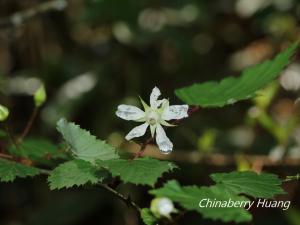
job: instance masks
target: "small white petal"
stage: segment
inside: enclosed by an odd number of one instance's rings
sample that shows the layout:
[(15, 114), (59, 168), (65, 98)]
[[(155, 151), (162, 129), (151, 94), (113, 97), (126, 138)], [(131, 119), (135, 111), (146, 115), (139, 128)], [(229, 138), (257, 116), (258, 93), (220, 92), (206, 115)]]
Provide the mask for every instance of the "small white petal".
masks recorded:
[(188, 117), (188, 105), (174, 105), (167, 107), (164, 111), (161, 117), (165, 120), (181, 119), (187, 117)]
[(160, 124), (157, 124), (156, 133), (156, 142), (159, 148), (163, 153), (167, 154), (172, 151), (173, 147), (173, 145), (172, 143), (166, 135), (165, 131), (164, 130)]
[(144, 124), (138, 126), (134, 128), (126, 135), (125, 139), (127, 140), (131, 140), (133, 138), (143, 136), (146, 132), (147, 128), (149, 124), (148, 123), (144, 123)]
[(117, 112), (116, 110), (116, 115), (121, 118), (125, 120), (138, 120), (144, 117), (145, 116), (145, 112), (138, 108), (134, 106), (126, 105), (119, 105), (118, 108)]
[(156, 103), (156, 108), (158, 108), (158, 107), (162, 106), (162, 108), (169, 104), (169, 101), (167, 99), (163, 99), (161, 100), (157, 100)]
[(158, 98), (161, 94), (160, 90), (156, 87), (154, 87), (150, 96), (150, 106), (153, 108), (157, 108), (159, 103), (157, 101)]

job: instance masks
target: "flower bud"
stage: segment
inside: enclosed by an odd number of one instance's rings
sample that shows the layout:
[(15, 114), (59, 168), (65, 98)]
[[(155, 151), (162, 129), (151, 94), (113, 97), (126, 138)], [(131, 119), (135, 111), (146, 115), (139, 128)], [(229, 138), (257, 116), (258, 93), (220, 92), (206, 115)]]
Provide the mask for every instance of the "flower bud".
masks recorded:
[(156, 198), (151, 201), (151, 205), (150, 208), (151, 212), (155, 215), (155, 217), (159, 218), (164, 217), (170, 218), (170, 214), (177, 211), (174, 206), (172, 201), (168, 198), (164, 197), (159, 197), (161, 198)]
[(9, 111), (8, 108), (4, 107), (6, 106), (0, 105), (0, 121), (5, 121), (9, 115)]
[(47, 98), (46, 92), (44, 86), (45, 85), (41, 85), (34, 94), (34, 102), (36, 107), (40, 107), (45, 102)]

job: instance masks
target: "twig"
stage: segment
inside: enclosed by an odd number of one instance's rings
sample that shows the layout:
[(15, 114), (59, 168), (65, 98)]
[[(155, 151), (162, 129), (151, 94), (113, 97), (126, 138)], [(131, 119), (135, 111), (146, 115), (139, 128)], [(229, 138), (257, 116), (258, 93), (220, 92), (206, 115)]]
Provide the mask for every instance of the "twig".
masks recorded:
[(145, 151), (148, 144), (150, 144), (153, 140), (152, 136), (151, 138), (149, 138), (144, 142), (141, 144), (140, 145), (140, 149), (135, 155), (133, 159), (135, 159), (143, 156), (144, 151)]
[(110, 192), (116, 196), (123, 201), (124, 201), (127, 206), (131, 206), (133, 208), (138, 212), (142, 211), (141, 210), (141, 209), (135, 202), (130, 199), (130, 197), (127, 197), (122, 194), (114, 189), (110, 187), (107, 185), (99, 183), (99, 185), (101, 188), (106, 190)]
[[(166, 155), (158, 154), (156, 150), (150, 151), (150, 149), (144, 155), (161, 159), (184, 163), (197, 164), (201, 163), (202, 164), (216, 166), (232, 166), (236, 165), (237, 161), (236, 155), (225, 154), (221, 153), (212, 153), (208, 154), (206, 153), (202, 153), (197, 150), (190, 151), (182, 150), (176, 150), (171, 153), (173, 154)], [(252, 164), (254, 162), (258, 160), (263, 162), (264, 166), (291, 166), (291, 167), (300, 165), (300, 159), (289, 157), (285, 157), (280, 160), (276, 161), (271, 159), (268, 155), (249, 155), (243, 154), (242, 157), (247, 161)]]
[(25, 137), (26, 137), (30, 130), (37, 115), (38, 111), (38, 107), (35, 107), (25, 127), (22, 133), (18, 139), (18, 143), (22, 142)]
[[(41, 174), (48, 175), (50, 175), (51, 171), (49, 170), (38, 168)], [(36, 168), (36, 167), (35, 166), (35, 168)]]
[(40, 4), (28, 9), (26, 9), (22, 11), (17, 12), (13, 14), (7, 18), (0, 20), (0, 28), (18, 27), (26, 21), (38, 15), (49, 11), (56, 10), (63, 10), (67, 5), (67, 1), (65, 0), (52, 0)]
[[(135, 202), (130, 199), (130, 197), (127, 197), (122, 194), (114, 189), (105, 184), (99, 183), (98, 185), (102, 188), (110, 192), (126, 203), (127, 206), (131, 206), (133, 208), (138, 212), (142, 211), (141, 210), (141, 209)], [(51, 172), (51, 170), (44, 169), (36, 167), (33, 167), (39, 169), (40, 173), (45, 175), (49, 175)], [(6, 158), (4, 159), (14, 160), (14, 157), (10, 155), (2, 153), (0, 153), (0, 158)], [(23, 164), (22, 161), (23, 160), (18, 160), (19, 163)]]
[(193, 106), (191, 107), (190, 107), (188, 111), (188, 115), (190, 116), (194, 113), (198, 111), (200, 108), (199, 106)]
[(284, 182), (295, 181), (296, 179), (296, 181), (299, 180), (300, 180), (300, 174), (299, 173), (293, 176), (287, 176), (285, 180), (282, 181)]
[(14, 157), (8, 154), (2, 153), (0, 153), (0, 158), (8, 159), (12, 160), (13, 158)]

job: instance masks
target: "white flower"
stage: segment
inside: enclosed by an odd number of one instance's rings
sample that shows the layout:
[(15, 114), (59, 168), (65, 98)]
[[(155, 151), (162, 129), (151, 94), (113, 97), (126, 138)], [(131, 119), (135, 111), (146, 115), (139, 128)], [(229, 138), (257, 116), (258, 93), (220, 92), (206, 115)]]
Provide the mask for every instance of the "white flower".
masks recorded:
[(129, 132), (125, 138), (130, 141), (133, 138), (143, 136), (146, 132), (147, 128), (150, 127), (152, 137), (156, 136), (156, 142), (160, 150), (164, 153), (168, 153), (172, 151), (173, 147), (172, 143), (167, 136), (162, 126), (175, 126), (165, 121), (181, 119), (187, 117), (188, 117), (188, 105), (175, 105), (169, 106), (169, 101), (166, 99), (158, 100), (158, 98), (161, 94), (160, 90), (155, 86), (150, 96), (150, 107), (141, 99), (142, 104), (144, 108), (144, 111), (134, 106), (126, 105), (119, 105), (116, 114), (119, 117), (125, 120), (130, 120), (138, 122), (143, 122), (143, 124), (136, 127)]
[(173, 202), (168, 198), (164, 197), (158, 197), (160, 198), (156, 198), (151, 201), (150, 209), (153, 214), (158, 218), (165, 217), (170, 218), (170, 214), (172, 213), (176, 213), (177, 211), (174, 206)]

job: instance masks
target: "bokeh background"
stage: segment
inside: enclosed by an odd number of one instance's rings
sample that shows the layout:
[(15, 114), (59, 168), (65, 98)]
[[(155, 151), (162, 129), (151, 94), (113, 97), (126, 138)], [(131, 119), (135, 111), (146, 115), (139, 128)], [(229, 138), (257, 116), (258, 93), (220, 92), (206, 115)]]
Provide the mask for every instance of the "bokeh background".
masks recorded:
[[(124, 141), (125, 134), (136, 125), (119, 119), (114, 115), (118, 104), (123, 103), (140, 106), (138, 95), (147, 101), (153, 87), (157, 86), (172, 103), (181, 103), (174, 93), (175, 89), (195, 83), (219, 79), (231, 75), (239, 75), (243, 69), (271, 57), (291, 43), (299, 39), (300, 2), (296, 0), (213, 0), (209, 1), (191, 0), (182, 1), (176, 0), (68, 0), (41, 1), (37, 0), (0, 0), (0, 60), (1, 90), (0, 101), (10, 109), (9, 126), (16, 136), (21, 133), (33, 110), (32, 94), (43, 81), (47, 91), (47, 102), (40, 110), (29, 136), (33, 138), (46, 138), (57, 144), (61, 140), (55, 129), (56, 120), (64, 116), (120, 149), (121, 155), (137, 151), (139, 145)], [(282, 177), (299, 172), (300, 160), (300, 138), (298, 101), (300, 82), (300, 64), (297, 56), (281, 77), (259, 95), (269, 97), (246, 101), (218, 109), (202, 109), (176, 127), (167, 131), (175, 146), (173, 154), (162, 156), (154, 145), (149, 145), (145, 153), (157, 157), (175, 161), (182, 168), (164, 178), (176, 178), (183, 184), (210, 185), (211, 181), (208, 175), (214, 171), (249, 170), (274, 172)], [(18, 179), (15, 183), (0, 184), (0, 225), (37, 225), (126, 224), (130, 225), (141, 224), (136, 214), (112, 195), (96, 188), (89, 186), (67, 190), (50, 192), (44, 176), (33, 179)], [(299, 185), (295, 182), (284, 185), (289, 194), (284, 198), (292, 201), (291, 208), (285, 212), (280, 209), (253, 209), (254, 220), (251, 224), (300, 225)], [(152, 197), (147, 194), (147, 188), (130, 185), (119, 185), (119, 191), (129, 194), (144, 207), (148, 207)], [(221, 224), (202, 219), (200, 215), (191, 212), (179, 219), (178, 224)], [(4, 141), (0, 140), (2, 149)]]

